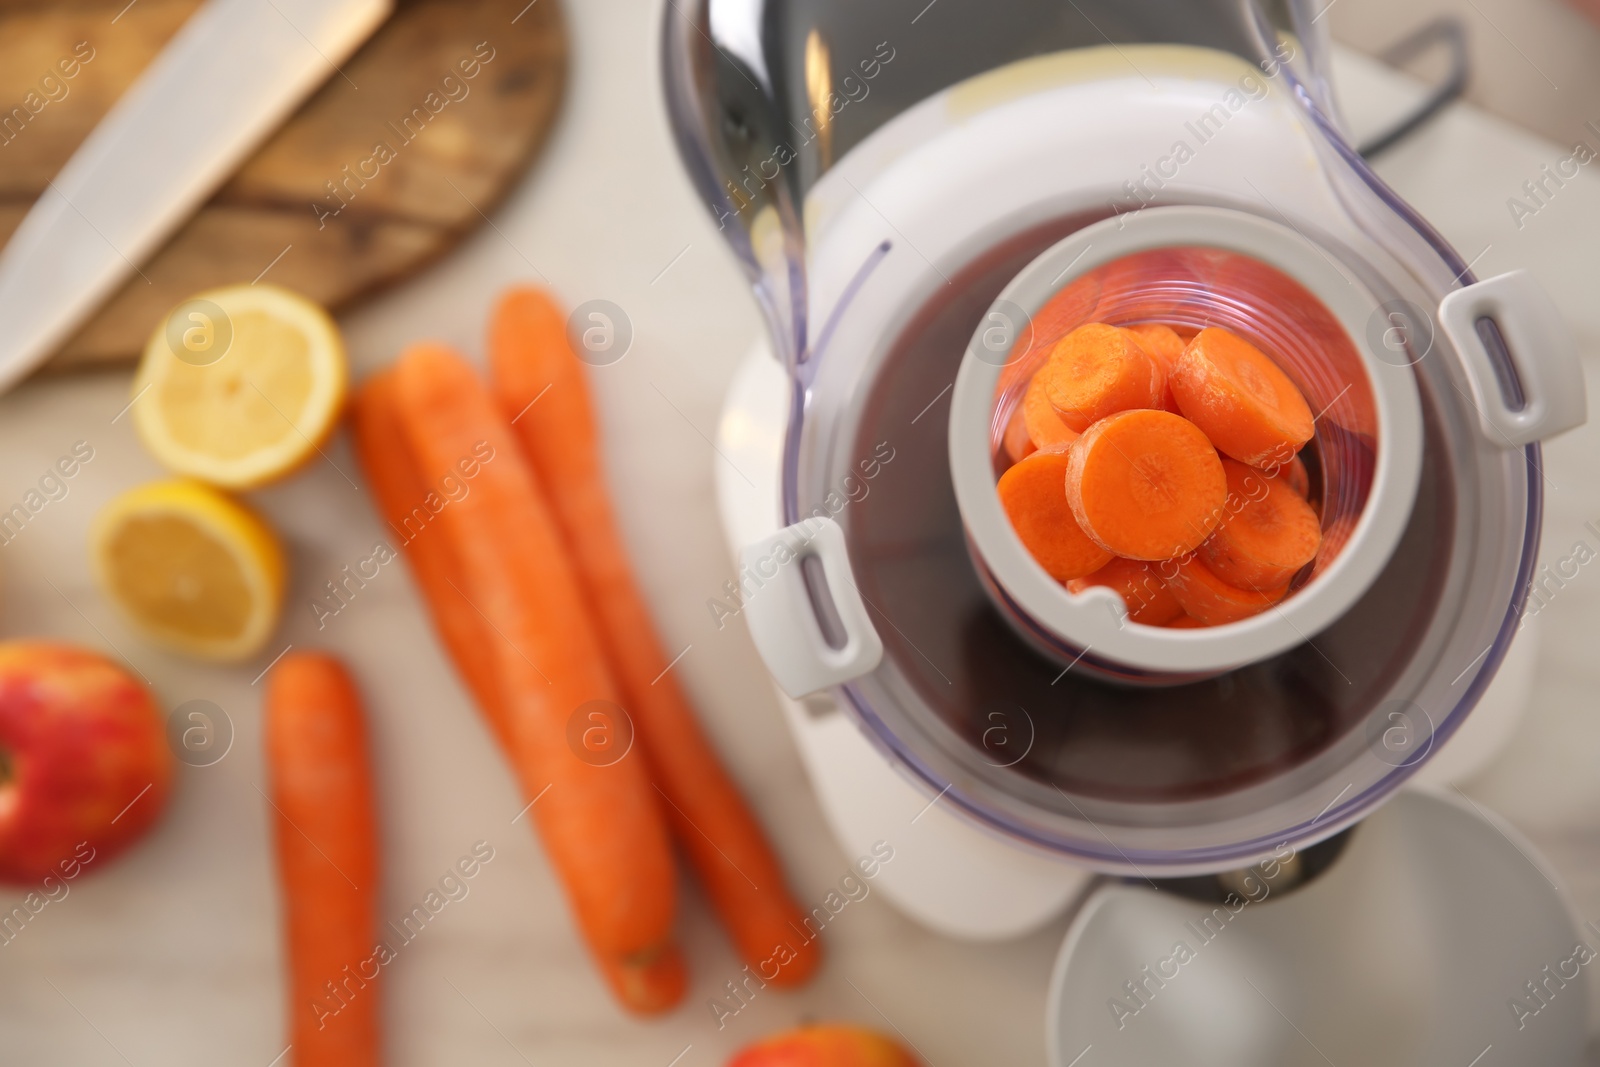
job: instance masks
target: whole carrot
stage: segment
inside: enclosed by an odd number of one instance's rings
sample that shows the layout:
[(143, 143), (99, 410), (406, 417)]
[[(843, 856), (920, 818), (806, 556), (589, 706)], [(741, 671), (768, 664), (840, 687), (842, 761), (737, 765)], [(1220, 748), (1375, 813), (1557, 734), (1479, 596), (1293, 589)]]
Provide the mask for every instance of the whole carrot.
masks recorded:
[(636, 1011), (658, 1010), (676, 1001), (683, 989), (649, 1003), (637, 995), (652, 975), (682, 973), (681, 967), (662, 966), (679, 952), (672, 936), (677, 884), (666, 827), (641, 755), (630, 751), (610, 762), (582, 758), (569, 739), (570, 722), (595, 700), (614, 705), (617, 695), (556, 525), (492, 398), (475, 373), (458, 356), (441, 346), (417, 345), (400, 357), (395, 388), (401, 420), (423, 482), (437, 482), (484, 441), (497, 457), (480, 471), (470, 492), (440, 512), (440, 530), (449, 536), (464, 579), (463, 593), (486, 623), (513, 764), (552, 864), (562, 882), (582, 932), (618, 997)]
[[(386, 371), (368, 378), (357, 392), (351, 409), (356, 450), (381, 513), (401, 547), (442, 643), (506, 753), (514, 751), (509, 719), (499, 688), (491, 643), (499, 639), (464, 593), (467, 581), (449, 535), (437, 527), (437, 510), (443, 511), (441, 486), (429, 487), (419, 472), (400, 419), (394, 371)], [(603, 974), (623, 1004), (644, 1015), (666, 1010), (680, 1000), (688, 979), (681, 953), (670, 949), (651, 961), (598, 960)], [(493, 450), (484, 442), (471, 458), (457, 462), (459, 483), (470, 487), (482, 465), (495, 461)]]
[(268, 677), (265, 701), (265, 739), (277, 858), (284, 901), (293, 1064), (297, 1067), (370, 1067), (380, 1062), (378, 965), (372, 958), (377, 937), (378, 861), (377, 831), (365, 724), (358, 694), (344, 669), (331, 657), (314, 653), (292, 653), (279, 661)]
[[(355, 394), (351, 411), (356, 452), (381, 514), (400, 547), (427, 606), (436, 633), (503, 747), (510, 741), (490, 643), (493, 635), (464, 593), (466, 579), (448, 534), (438, 528), (438, 514), (430, 502), (442, 512), (448, 499), (437, 486), (431, 488), (419, 474), (400, 419), (394, 371), (386, 371), (367, 378)], [(459, 461), (455, 477), (470, 488), (469, 470), (474, 478), (483, 463), (493, 463), (495, 456), (486, 443), (483, 448)]]
[(492, 320), (489, 344), (492, 386), (550, 502), (598, 620), (605, 652), (626, 698), (679, 841), (744, 959), (772, 984), (791, 987), (807, 980), (820, 962), (819, 944), (806, 933), (805, 915), (788, 893), (781, 867), (754, 816), (719, 759), (674, 677), (630, 568), (611, 509), (601, 463), (597, 427), (582, 367), (567, 342), (563, 315), (550, 298), (539, 290), (521, 287), (504, 295)]

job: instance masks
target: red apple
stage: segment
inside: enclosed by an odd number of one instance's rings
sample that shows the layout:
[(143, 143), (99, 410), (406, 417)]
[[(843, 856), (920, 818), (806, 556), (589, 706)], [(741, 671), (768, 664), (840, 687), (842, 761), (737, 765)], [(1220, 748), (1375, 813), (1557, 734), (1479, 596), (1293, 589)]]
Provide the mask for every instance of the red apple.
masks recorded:
[(35, 884), (49, 874), (72, 877), (84, 863), (94, 868), (141, 836), (163, 811), (170, 789), (174, 758), (166, 742), (162, 716), (148, 690), (125, 670), (98, 653), (59, 643), (25, 640), (0, 642), (0, 880)]
[(768, 1038), (737, 1053), (726, 1067), (921, 1067), (920, 1061), (888, 1038), (864, 1028), (839, 1024), (822, 1024), (801, 1027)]

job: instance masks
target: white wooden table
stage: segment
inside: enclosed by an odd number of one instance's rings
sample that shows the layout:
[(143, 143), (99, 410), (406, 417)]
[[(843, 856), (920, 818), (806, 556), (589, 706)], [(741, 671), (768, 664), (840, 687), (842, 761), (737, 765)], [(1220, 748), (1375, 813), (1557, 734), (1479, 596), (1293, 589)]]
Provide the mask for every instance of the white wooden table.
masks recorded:
[[(250, 497), (285, 535), (294, 559), (286, 619), (275, 645), (255, 663), (228, 669), (198, 666), (147, 647), (120, 625), (88, 579), (84, 530), (98, 506), (125, 487), (163, 474), (138, 446), (127, 417), (128, 372), (34, 381), (0, 400), (0, 502), (7, 506), (79, 439), (95, 447), (95, 459), (0, 555), (0, 636), (48, 635), (105, 649), (138, 665), (167, 707), (203, 698), (225, 709), (237, 732), (231, 752), (213, 767), (182, 768), (171, 810), (149, 840), (114, 865), (78, 881), (0, 952), (0, 1060), (24, 1065), (270, 1065), (284, 1048), (277, 907), (262, 786), (257, 674), (284, 645), (328, 648), (346, 657), (365, 689), (373, 721), (385, 843), (384, 915), (403, 915), (476, 840), (491, 842), (496, 858), (384, 973), (391, 1064), (719, 1065), (736, 1046), (804, 1018), (846, 1018), (902, 1031), (937, 1065), (1042, 1063), (1045, 985), (1063, 925), (1014, 944), (967, 946), (924, 933), (875, 896), (849, 907), (828, 930), (826, 970), (802, 993), (765, 992), (720, 1031), (706, 1003), (741, 967), (694, 890), (685, 890), (682, 924), (695, 978), (685, 1005), (668, 1019), (642, 1024), (623, 1016), (595, 980), (525, 820), (508, 774), (434, 643), (403, 569), (391, 565), (320, 632), (310, 605), (320, 585), (383, 536), (343, 436), (303, 475)], [(658, 97), (655, 6), (643, 0), (567, 4), (575, 48), (570, 98), (546, 156), (487, 227), (436, 268), (345, 319), (358, 375), (384, 364), (410, 339), (440, 337), (480, 359), (485, 315), (500, 287), (542, 277), (569, 302), (605, 297), (626, 309), (636, 333), (630, 354), (598, 375), (611, 476), (629, 543), (668, 646), (690, 649), (676, 667), (786, 860), (803, 904), (819, 903), (850, 863), (829, 837), (779, 719), (769, 686), (742, 627), (716, 628), (704, 604), (733, 572), (713, 509), (710, 443), (725, 382), (761, 326), (742, 279), (680, 171)], [(1566, 152), (1464, 109), (1391, 154), (1380, 169), (1486, 274), (1526, 265), (1558, 299), (1592, 358), (1600, 349), (1600, 180), (1586, 172), (1519, 230), (1503, 204), (1525, 179)], [(1536, 836), (1571, 883), (1580, 911), (1600, 919), (1600, 717), (1591, 712), (1600, 674), (1592, 631), (1600, 616), (1600, 575), (1584, 572), (1548, 607), (1535, 706), (1506, 754), (1470, 791)], [(1548, 448), (1547, 549), (1564, 555), (1586, 520), (1600, 516), (1599, 429), (1589, 427)], [(1381, 73), (1358, 68), (1343, 86), (1358, 124), (1397, 104)]]

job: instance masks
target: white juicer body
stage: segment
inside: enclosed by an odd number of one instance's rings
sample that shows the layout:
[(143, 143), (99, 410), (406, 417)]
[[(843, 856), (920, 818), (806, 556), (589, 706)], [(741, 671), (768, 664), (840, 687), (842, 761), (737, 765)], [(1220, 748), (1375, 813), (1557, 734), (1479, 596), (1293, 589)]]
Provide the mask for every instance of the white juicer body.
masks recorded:
[[(1091, 49), (1018, 62), (928, 99), (879, 129), (824, 173), (806, 199), (808, 317), (817, 348), (873, 349), (895, 333), (940, 283), (939, 267), (1018, 229), (1018, 214), (1042, 218), (1077, 211), (1137, 210), (1146, 196), (1226, 203), (1248, 201), (1283, 220), (1316, 219), (1321, 238), (1357, 248), (1367, 261), (1391, 262), (1391, 255), (1349, 222), (1346, 207), (1323, 171), (1303, 113), (1265, 73), (1220, 52), (1162, 46), (1167, 61), (1146, 77), (1118, 50)], [(827, 692), (794, 701), (780, 692), (780, 703), (834, 832), (849, 855), (864, 854), (879, 839), (896, 847), (897, 863), (884, 871), (883, 890), (908, 914), (943, 934), (974, 938), (1016, 937), (1049, 921), (1077, 897), (1093, 876), (1087, 869), (1002, 836), (966, 818), (888, 757)], [(749, 354), (727, 399), (719, 431), (719, 450), (756, 485), (717, 468), (719, 502), (728, 539), (736, 551), (783, 530), (782, 471), (795, 382), (764, 344)], [(1521, 696), (1492, 693), (1477, 718), (1498, 707), (1514, 715)], [(937, 381), (928, 389), (929, 417), (946, 418)], [(762, 611), (759, 588), (740, 609)], [(870, 264), (870, 287), (863, 287), (864, 264)], [(762, 225), (753, 227), (759, 257)]]

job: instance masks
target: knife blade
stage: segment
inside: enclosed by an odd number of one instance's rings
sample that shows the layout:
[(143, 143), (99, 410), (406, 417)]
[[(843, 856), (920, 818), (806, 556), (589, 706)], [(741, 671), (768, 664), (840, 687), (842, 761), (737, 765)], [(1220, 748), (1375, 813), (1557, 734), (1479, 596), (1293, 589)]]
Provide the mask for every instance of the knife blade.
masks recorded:
[(0, 254), (0, 393), (7, 390), (61, 345), (162, 243), (309, 94), (330, 77), (344, 77), (338, 66), (388, 18), (393, 0), (208, 0), (182, 27), (85, 140), (37, 200)]

